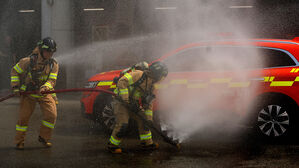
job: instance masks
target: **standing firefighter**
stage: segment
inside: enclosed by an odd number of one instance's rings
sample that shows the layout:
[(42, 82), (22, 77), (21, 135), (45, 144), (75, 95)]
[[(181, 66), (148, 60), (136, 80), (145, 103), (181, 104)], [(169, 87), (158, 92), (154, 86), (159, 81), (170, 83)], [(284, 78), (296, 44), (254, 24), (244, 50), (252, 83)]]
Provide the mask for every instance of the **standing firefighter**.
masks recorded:
[[(49, 142), (54, 127), (57, 115), (56, 106), (56, 96), (49, 94), (43, 95), (39, 93), (45, 91), (53, 90), (56, 82), (58, 71), (58, 65), (55, 59), (52, 58), (53, 53), (56, 51), (56, 41), (48, 37), (38, 42), (37, 47), (33, 51), (31, 55), (22, 59), (12, 68), (11, 73), (11, 84), (14, 94), (20, 97), (20, 106), (18, 120), (16, 127), (16, 131), (15, 142), (17, 149), (24, 149), (24, 145), (25, 135), (28, 128), (28, 124), (30, 117), (33, 112), (35, 108), (35, 104), (38, 102), (40, 106), (43, 113), (43, 118), (39, 134), (38, 141), (42, 143), (46, 147), (50, 147), (53, 145)], [(37, 91), (37, 94), (24, 95), (20, 95), (20, 91)]]
[[(151, 64), (148, 69), (143, 70), (135, 70), (125, 74), (118, 80), (117, 85), (115, 92), (118, 96), (115, 100), (114, 112), (116, 116), (116, 124), (113, 130), (112, 134), (108, 143), (108, 148), (110, 152), (115, 153), (122, 153), (120, 146), (121, 140), (125, 135), (128, 125), (129, 118), (131, 117), (136, 120), (138, 127), (139, 134), (141, 142), (142, 149), (147, 150), (153, 150), (158, 148), (158, 144), (153, 142), (152, 137), (151, 131), (144, 125), (141, 119), (128, 110), (136, 109), (140, 115), (141, 115), (147, 120), (152, 121), (153, 117), (153, 100), (155, 97), (153, 93), (154, 91), (154, 84), (160, 81), (167, 76), (168, 72), (166, 65), (161, 62), (156, 62)], [(124, 104), (125, 103), (129, 104), (130, 109)], [(118, 100), (119, 97), (122, 100)]]

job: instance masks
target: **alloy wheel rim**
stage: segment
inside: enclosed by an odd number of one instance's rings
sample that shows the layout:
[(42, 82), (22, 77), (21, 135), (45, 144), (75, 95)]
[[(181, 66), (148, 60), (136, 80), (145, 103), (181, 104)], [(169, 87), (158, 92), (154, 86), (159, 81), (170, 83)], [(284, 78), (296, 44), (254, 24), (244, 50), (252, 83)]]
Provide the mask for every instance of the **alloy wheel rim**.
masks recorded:
[(115, 117), (113, 111), (113, 103), (110, 103), (106, 105), (105, 106), (102, 113), (103, 119), (103, 121), (107, 128), (109, 128), (111, 131), (114, 127), (116, 118)]
[(271, 136), (278, 137), (283, 135), (287, 130), (289, 126), (289, 115), (287, 111), (282, 107), (278, 105), (268, 105), (268, 106), (259, 111), (258, 118), (258, 126), (260, 130), (263, 134), (267, 136)]

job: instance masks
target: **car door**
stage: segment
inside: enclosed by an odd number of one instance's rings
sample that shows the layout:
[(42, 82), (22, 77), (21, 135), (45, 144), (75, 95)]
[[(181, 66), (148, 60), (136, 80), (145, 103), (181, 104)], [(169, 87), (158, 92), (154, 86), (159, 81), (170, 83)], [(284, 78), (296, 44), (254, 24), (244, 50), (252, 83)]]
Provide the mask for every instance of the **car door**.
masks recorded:
[(158, 104), (159, 108), (164, 110), (185, 112), (189, 111), (199, 111), (211, 115), (211, 111), (216, 114), (231, 112), (238, 113), (244, 113), (244, 108), (253, 95), (257, 88), (257, 84), (259, 84), (263, 81), (267, 71), (263, 69), (263, 63), (260, 59), (257, 49), (251, 46), (222, 46), (213, 45), (209, 46), (197, 46), (180, 51), (170, 56), (163, 60), (169, 69), (169, 74), (167, 78), (156, 87), (159, 89)]

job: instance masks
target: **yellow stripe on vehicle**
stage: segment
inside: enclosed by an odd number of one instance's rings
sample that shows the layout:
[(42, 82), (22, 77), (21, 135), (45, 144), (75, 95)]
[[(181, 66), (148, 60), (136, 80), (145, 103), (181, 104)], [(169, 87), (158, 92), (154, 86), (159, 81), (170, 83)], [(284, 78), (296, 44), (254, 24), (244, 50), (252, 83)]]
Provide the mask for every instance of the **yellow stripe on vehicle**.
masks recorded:
[(188, 83), (187, 88), (204, 88), (208, 87), (208, 84), (206, 83), (196, 83), (198, 84), (195, 83), (193, 84), (189, 84)]
[(275, 77), (273, 76), (269, 77), (269, 76), (265, 77), (264, 78), (264, 82), (269, 82), (273, 81)]
[(294, 68), (289, 72), (292, 73), (298, 73), (299, 69), (299, 68)]
[(229, 83), (229, 86), (230, 88), (235, 87), (249, 87), (250, 83), (251, 82), (231, 82), (233, 83)]
[(99, 86), (108, 86), (112, 85), (113, 81), (101, 81), (96, 85)]
[(178, 85), (183, 84), (187, 84), (188, 81), (185, 79), (179, 79), (177, 80), (171, 80), (170, 84), (173, 84), (171, 85), (176, 84)]
[(295, 81), (272, 81), (270, 85), (271, 86), (292, 86), (294, 82)]
[(209, 81), (212, 83), (229, 83), (231, 80), (231, 78), (213, 78)]

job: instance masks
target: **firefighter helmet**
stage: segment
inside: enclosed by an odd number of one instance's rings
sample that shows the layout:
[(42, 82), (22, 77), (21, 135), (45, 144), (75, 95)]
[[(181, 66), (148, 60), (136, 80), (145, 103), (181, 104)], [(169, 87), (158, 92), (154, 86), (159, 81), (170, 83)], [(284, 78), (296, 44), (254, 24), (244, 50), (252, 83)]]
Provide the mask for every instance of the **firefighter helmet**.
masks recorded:
[(45, 38), (38, 42), (38, 45), (41, 50), (45, 50), (49, 52), (56, 52), (57, 48), (56, 47), (56, 43), (52, 38), (48, 37)]
[(140, 62), (134, 65), (133, 68), (135, 68), (137, 70), (142, 70), (143, 71), (148, 69), (149, 67), (148, 63), (144, 61), (142, 62)]
[(152, 63), (149, 67), (149, 71), (150, 71), (149, 73), (151, 78), (156, 82), (160, 81), (163, 77), (166, 77), (168, 73), (168, 69), (166, 65), (163, 63), (159, 61)]

